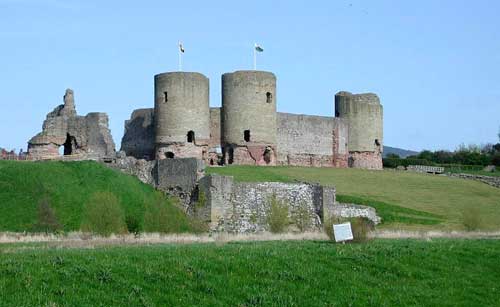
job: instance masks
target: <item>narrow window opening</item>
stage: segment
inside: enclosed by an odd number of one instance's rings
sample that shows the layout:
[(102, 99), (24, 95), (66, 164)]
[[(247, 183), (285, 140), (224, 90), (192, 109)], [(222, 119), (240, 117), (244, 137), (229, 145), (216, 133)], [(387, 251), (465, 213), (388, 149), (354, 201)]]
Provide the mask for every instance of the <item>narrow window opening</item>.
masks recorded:
[(168, 92), (164, 92), (164, 102), (168, 102)]
[(194, 131), (189, 131), (187, 134), (187, 142), (192, 143), (195, 141), (195, 135)]
[(214, 165), (214, 160), (212, 159), (210, 159), (210, 165)]
[(267, 103), (271, 103), (272, 101), (272, 94), (271, 92), (267, 92), (266, 95), (266, 101)]
[(173, 159), (175, 155), (174, 154), (173, 152), (166, 152), (166, 158), (171, 159)]
[(244, 138), (245, 142), (250, 142), (251, 136), (250, 138), (251, 134), (250, 136), (250, 130), (245, 130), (244, 133)]
[(228, 164), (232, 164), (234, 160), (234, 150), (233, 148), (229, 148), (228, 154), (229, 152)]
[(375, 144), (376, 146), (380, 146), (380, 143), (378, 139), (375, 139)]

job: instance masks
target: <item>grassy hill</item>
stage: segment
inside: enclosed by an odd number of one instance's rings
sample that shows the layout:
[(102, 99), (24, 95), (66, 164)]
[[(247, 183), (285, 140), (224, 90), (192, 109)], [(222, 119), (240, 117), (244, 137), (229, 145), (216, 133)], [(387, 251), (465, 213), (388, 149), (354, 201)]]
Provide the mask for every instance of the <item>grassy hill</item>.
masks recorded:
[(405, 158), (412, 155), (416, 155), (420, 152), (409, 150), (393, 147), (388, 146), (384, 145), (383, 157), (385, 158), (387, 155), (392, 154), (396, 154), (402, 158)]
[(448, 177), (407, 172), (398, 172), (389, 170), (375, 171), (356, 169), (311, 168), (299, 167), (270, 167), (231, 166), (227, 167), (213, 167), (208, 169), (208, 173), (216, 173), (235, 176), (236, 180), (243, 181), (272, 181), (291, 182), (295, 181), (318, 182), (322, 184), (336, 186), (339, 201), (360, 203), (374, 206), (377, 210), (390, 218), (390, 223), (384, 226), (423, 229), (421, 228), (463, 229), (463, 214), (478, 214), (481, 221), (481, 228), (498, 230), (500, 226), (500, 189), (495, 188), (479, 182)]
[(268, 242), (246, 243), (131, 246), (89, 249), (48, 249), (42, 244), (18, 245), (0, 245), (0, 305), (5, 306), (498, 306), (500, 295), (498, 289), (500, 282), (500, 240), (377, 240), (366, 244), (335, 244), (325, 241)]
[[(500, 229), (500, 190), (479, 182), (441, 176), (391, 171), (373, 171), (353, 169), (230, 166), (208, 168), (206, 173), (217, 173), (235, 176), (239, 181), (276, 181), (289, 182), (298, 181), (318, 182), (336, 187), (339, 201), (370, 205), (376, 208), (386, 222), (381, 227), (413, 229), (463, 229), (463, 216), (473, 211), (480, 217), (482, 230)], [(38, 203), (43, 197), (47, 197), (65, 231), (78, 230), (81, 226), (84, 203), (96, 192), (105, 191), (114, 194), (118, 199), (126, 215), (134, 217), (139, 221), (143, 220), (145, 205), (159, 198), (168, 203), (168, 199), (151, 187), (140, 182), (136, 178), (108, 168), (94, 162), (30, 162), (0, 161), (0, 231), (31, 231), (36, 221)], [(190, 221), (176, 206), (169, 204), (169, 217), (176, 228), (175, 232), (185, 232), (193, 229)]]
[(145, 204), (160, 200), (166, 202), (168, 207), (169, 217), (177, 226), (177, 232), (190, 231), (189, 221), (181, 210), (169, 203), (168, 199), (148, 185), (142, 183), (136, 178), (108, 168), (95, 162), (30, 162), (0, 161), (0, 231), (30, 231), (36, 221), (38, 203), (43, 197), (47, 197), (59, 221), (66, 231), (79, 230), (81, 225), (83, 206), (94, 192), (110, 192), (117, 197), (127, 217), (131, 216), (142, 222), (145, 209)]

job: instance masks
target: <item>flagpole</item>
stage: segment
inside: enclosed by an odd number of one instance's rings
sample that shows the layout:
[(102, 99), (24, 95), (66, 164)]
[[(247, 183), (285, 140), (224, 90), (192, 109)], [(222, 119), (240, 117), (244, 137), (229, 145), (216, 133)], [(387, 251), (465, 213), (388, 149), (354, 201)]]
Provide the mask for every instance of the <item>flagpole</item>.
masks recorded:
[(180, 49), (180, 47), (178, 51), (179, 55), (179, 71), (182, 71), (182, 53)]
[(253, 52), (254, 60), (254, 70), (256, 70), (257, 63), (257, 59), (256, 59), (257, 57), (256, 52), (257, 54), (256, 48), (256, 44), (254, 44)]

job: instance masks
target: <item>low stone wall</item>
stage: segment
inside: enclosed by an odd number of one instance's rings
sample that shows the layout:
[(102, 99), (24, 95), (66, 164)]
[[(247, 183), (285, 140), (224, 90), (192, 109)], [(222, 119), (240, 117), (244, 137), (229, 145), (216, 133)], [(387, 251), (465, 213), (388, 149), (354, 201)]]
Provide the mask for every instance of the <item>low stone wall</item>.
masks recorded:
[(271, 200), (274, 197), (288, 207), (288, 216), (290, 223), (288, 231), (298, 230), (297, 223), (308, 225), (306, 230), (313, 231), (320, 231), (324, 220), (333, 216), (342, 218), (361, 217), (366, 217), (377, 224), (381, 221), (373, 208), (348, 204), (336, 204), (335, 199), (335, 188), (322, 186), (316, 184), (298, 183), (265, 182), (257, 183), (249, 183), (235, 182), (232, 176), (209, 175), (199, 180), (199, 188), (198, 197), (203, 193), (203, 203), (194, 203), (193, 213), (208, 223), (211, 231), (218, 232), (243, 233), (269, 231), (268, 218)]
[(195, 209), (196, 215), (208, 222), (211, 230), (217, 232), (224, 232), (239, 233), (269, 231), (267, 220), (271, 198), (275, 196), (277, 200), (289, 207), (289, 221), (294, 221), (300, 215), (305, 224), (309, 224), (309, 229), (319, 229), (322, 224), (321, 220), (324, 214), (324, 207), (333, 205), (335, 201), (335, 189), (331, 187), (325, 187), (302, 183), (281, 183), (277, 182), (247, 183), (235, 182), (232, 176), (209, 175), (201, 179), (199, 183), (199, 191), (204, 194), (205, 202), (202, 206)]
[(406, 170), (416, 172), (429, 173), (436, 174), (440, 174), (444, 173), (444, 167), (429, 166), (423, 165), (408, 165), (408, 167), (406, 167)]
[(460, 173), (457, 174), (453, 173), (449, 173), (448, 176), (454, 177), (479, 181), (487, 184), (497, 188), (500, 188), (500, 177), (489, 176)]
[(361, 205), (341, 203), (336, 203), (333, 207), (333, 211), (330, 213), (334, 216), (345, 218), (364, 217), (372, 221), (376, 225), (381, 222), (381, 218), (376, 214), (376, 210), (371, 207)]

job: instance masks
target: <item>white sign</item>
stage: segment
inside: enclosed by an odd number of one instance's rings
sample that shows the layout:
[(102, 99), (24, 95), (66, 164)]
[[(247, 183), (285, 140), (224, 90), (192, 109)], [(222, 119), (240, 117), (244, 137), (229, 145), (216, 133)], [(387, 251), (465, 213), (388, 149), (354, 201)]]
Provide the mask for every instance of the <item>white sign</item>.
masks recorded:
[(333, 226), (333, 230), (336, 243), (337, 242), (341, 242), (351, 240), (353, 240), (353, 236), (350, 222), (346, 223), (334, 225)]

